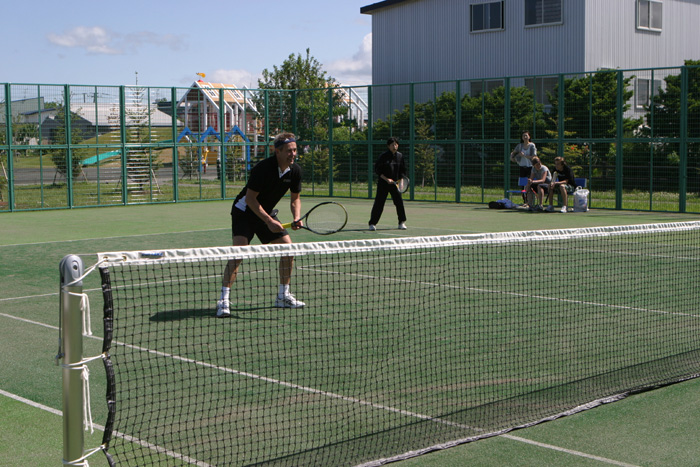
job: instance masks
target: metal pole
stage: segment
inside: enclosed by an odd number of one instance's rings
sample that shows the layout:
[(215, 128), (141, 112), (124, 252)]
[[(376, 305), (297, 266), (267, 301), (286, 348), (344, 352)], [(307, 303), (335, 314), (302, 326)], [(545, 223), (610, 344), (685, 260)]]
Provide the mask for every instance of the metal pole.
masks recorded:
[(61, 278), (60, 306), (61, 312), (61, 336), (63, 351), (63, 367), (62, 371), (63, 391), (63, 459), (68, 462), (72, 462), (82, 457), (84, 448), (83, 425), (83, 397), (81, 371), (71, 367), (82, 360), (82, 314), (80, 297), (75, 295), (83, 293), (83, 283), (79, 279), (83, 274), (83, 262), (77, 255), (68, 255), (62, 259), (59, 266)]

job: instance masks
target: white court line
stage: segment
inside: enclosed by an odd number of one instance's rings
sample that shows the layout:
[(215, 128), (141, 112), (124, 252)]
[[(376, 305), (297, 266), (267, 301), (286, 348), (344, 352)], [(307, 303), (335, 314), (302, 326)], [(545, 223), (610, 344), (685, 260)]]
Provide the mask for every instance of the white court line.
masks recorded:
[[(158, 446), (119, 432), (113, 432), (114, 436), (119, 437), (131, 442), (135, 443), (159, 453), (165, 454), (172, 457), (200, 467), (211, 467), (210, 464), (205, 463), (181, 454), (177, 452)], [(9, 392), (0, 389), (0, 395), (1, 395), (30, 406), (63, 417), (62, 411), (30, 400)], [(92, 423), (92, 426), (100, 431), (104, 432), (105, 427), (99, 424)]]
[[(174, 234), (184, 234), (219, 231), (225, 230), (230, 231), (230, 226), (229, 228), (193, 230), (187, 231), (165, 232), (144, 234), (132, 235), (125, 235), (94, 238), (87, 238), (49, 241), (26, 243), (8, 244), (0, 245), (0, 248), (7, 247), (41, 245), (45, 245), (60, 243), (65, 243), (100, 240), (137, 238), (141, 237), (160, 236)], [(96, 255), (96, 253), (91, 253), (92, 255)]]
[[(119, 345), (161, 356), (165, 356), (181, 361), (219, 370), (246, 377), (276, 384), (308, 392), (363, 405), (382, 410), (389, 411), (424, 420), (434, 421), (441, 424), (479, 431), (477, 428), (443, 419), (366, 401), (356, 398), (291, 383), (276, 379), (228, 368), (175, 355), (113, 341), (114, 345)], [(614, 465), (626, 467), (638, 467), (633, 465), (597, 456), (552, 445), (541, 443), (510, 435), (499, 435), (513, 440), (572, 455), (596, 460)], [(185, 461), (189, 463), (204, 467), (209, 467), (206, 464), (178, 453), (118, 432), (115, 435), (153, 450)], [(17, 396), (0, 389), (0, 393), (19, 401), (61, 416), (62, 412)], [(57, 330), (58, 327), (8, 315), (0, 312), (0, 315), (25, 322)], [(101, 342), (102, 338), (94, 336), (84, 336)], [(94, 425), (104, 432), (104, 427), (96, 424)]]
[(521, 442), (543, 448), (553, 450), (580, 457), (596, 460), (601, 462), (624, 467), (641, 467), (634, 464), (630, 464), (602, 457), (560, 447), (549, 444), (543, 443), (512, 435), (505, 434), (499, 436), (516, 441)]

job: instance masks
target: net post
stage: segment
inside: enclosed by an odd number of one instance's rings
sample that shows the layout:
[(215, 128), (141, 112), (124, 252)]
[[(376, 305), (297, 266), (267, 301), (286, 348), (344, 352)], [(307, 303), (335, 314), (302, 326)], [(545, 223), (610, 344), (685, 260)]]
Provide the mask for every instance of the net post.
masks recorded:
[(84, 271), (82, 260), (77, 255), (66, 255), (59, 264), (61, 281), (60, 296), (62, 353), (63, 360), (62, 375), (63, 409), (63, 456), (64, 462), (70, 462), (80, 459), (83, 455), (84, 446), (83, 425), (83, 396), (81, 372), (72, 367), (82, 360), (82, 313), (80, 297), (74, 294), (83, 294), (83, 284), (81, 278)]

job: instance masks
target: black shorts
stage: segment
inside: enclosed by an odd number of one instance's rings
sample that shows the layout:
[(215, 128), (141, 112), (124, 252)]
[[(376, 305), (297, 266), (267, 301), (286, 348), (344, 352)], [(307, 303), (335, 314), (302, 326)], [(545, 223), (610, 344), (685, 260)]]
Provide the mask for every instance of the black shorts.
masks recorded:
[[(267, 225), (257, 216), (251, 212), (241, 210), (233, 206), (231, 213), (232, 221), (232, 230), (233, 236), (242, 236), (247, 238), (249, 244), (256, 234), (262, 244), (268, 244), (289, 234), (286, 230), (277, 233), (270, 231)], [(278, 219), (274, 215), (273, 219)]]
[(519, 177), (524, 177), (529, 178), (530, 175), (533, 167), (519, 166)]

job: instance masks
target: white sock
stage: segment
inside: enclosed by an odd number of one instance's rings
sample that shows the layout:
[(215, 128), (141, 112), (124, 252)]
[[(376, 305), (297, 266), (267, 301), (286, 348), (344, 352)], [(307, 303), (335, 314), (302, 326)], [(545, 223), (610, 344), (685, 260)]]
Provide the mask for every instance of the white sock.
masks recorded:
[(278, 295), (281, 296), (283, 296), (289, 293), (289, 288), (290, 288), (288, 284), (280, 284), (279, 287)]
[(228, 287), (222, 287), (221, 292), (221, 300), (228, 300), (230, 295), (230, 288)]

